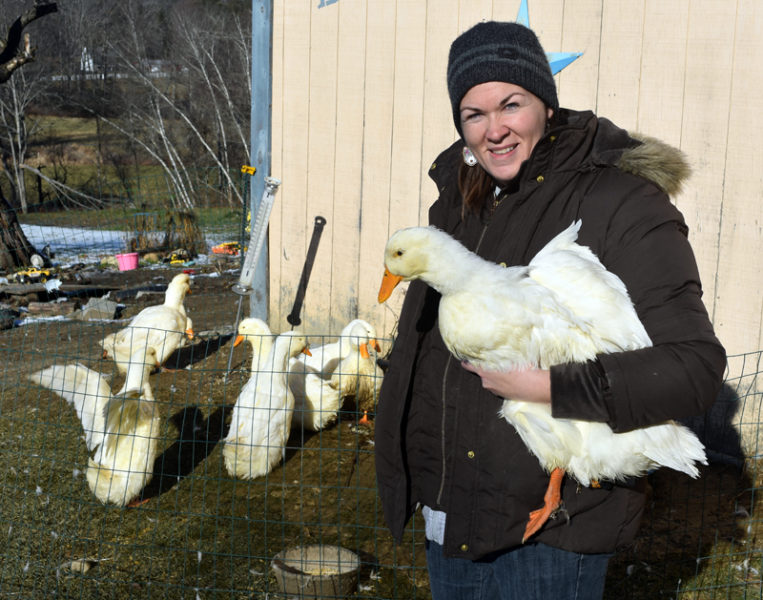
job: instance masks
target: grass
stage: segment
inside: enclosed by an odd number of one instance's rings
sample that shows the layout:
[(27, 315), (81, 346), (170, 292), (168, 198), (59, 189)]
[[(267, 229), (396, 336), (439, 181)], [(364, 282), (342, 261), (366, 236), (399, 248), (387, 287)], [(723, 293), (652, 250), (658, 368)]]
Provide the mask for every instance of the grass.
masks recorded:
[[(361, 581), (368, 591), (357, 597), (390, 598), (427, 598), (421, 532), (409, 532), (405, 544), (396, 548), (384, 527), (376, 495), (372, 445), (368, 435), (354, 431), (355, 412), (347, 412), (338, 425), (315, 435), (292, 435), (285, 463), (263, 478), (249, 482), (233, 479), (225, 473), (219, 441), (224, 434), (226, 417), (246, 376), (237, 366), (228, 378), (224, 377), (228, 346), (201, 355), (190, 370), (152, 375), (152, 384), (160, 412), (166, 417), (152, 481), (143, 492), (150, 502), (134, 510), (101, 505), (91, 494), (83, 477), (88, 454), (75, 413), (62, 399), (25, 381), (24, 374), (54, 361), (77, 360), (101, 367), (94, 342), (114, 326), (70, 322), (17, 328), (0, 337), (0, 356), (5, 357), (0, 395), (0, 448), (5, 464), (0, 470), (0, 532), (6, 533), (0, 556), (0, 597), (61, 598), (226, 598), (281, 597), (270, 567), (271, 556), (294, 544), (325, 543), (340, 544), (361, 554), (364, 564)], [(92, 568), (85, 573), (72, 570), (73, 562), (91, 560)], [(237, 350), (235, 365), (247, 364), (246, 357)]]
[(97, 134), (97, 126), (94, 118), (42, 115), (33, 115), (31, 118), (36, 126), (36, 139), (49, 143), (89, 142), (95, 139)]

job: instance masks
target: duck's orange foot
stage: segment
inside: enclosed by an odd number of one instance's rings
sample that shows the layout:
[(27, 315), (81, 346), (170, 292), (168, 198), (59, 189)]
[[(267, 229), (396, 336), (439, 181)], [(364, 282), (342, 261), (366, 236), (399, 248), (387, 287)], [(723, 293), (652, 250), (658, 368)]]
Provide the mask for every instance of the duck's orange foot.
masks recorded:
[(543, 507), (534, 511), (530, 512), (529, 517), (522, 540), (523, 544), (531, 537), (540, 530), (543, 525), (552, 517), (559, 508), (559, 506), (554, 507), (544, 504)]
[(364, 416), (359, 419), (358, 424), (367, 426), (370, 425), (370, 420), (368, 419), (367, 410), (364, 410)]
[(527, 525), (521, 542), (524, 543), (532, 536), (539, 531), (549, 518), (555, 518), (558, 511), (563, 510), (561, 498), (561, 483), (565, 473), (563, 469), (557, 468), (552, 471), (544, 498), (544, 506), (530, 513)]
[(141, 506), (149, 502), (150, 498), (144, 498), (142, 499), (136, 499), (130, 502), (125, 506), (128, 508), (133, 508)]

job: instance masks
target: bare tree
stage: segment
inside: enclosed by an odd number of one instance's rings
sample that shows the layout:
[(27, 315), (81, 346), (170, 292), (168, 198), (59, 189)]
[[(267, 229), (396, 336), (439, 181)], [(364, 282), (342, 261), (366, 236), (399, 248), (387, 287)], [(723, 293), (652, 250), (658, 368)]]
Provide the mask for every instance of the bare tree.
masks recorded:
[[(34, 60), (34, 52), (29, 34), (23, 32), (24, 28), (32, 22), (46, 15), (57, 11), (56, 3), (36, 0), (33, 7), (23, 13), (11, 23), (4, 41), (0, 42), (0, 83), (7, 83), (11, 76), (24, 65)], [(0, 189), (0, 268), (11, 269), (28, 263), (35, 250), (22, 231), (15, 212)], [(3, 171), (10, 172), (8, 168), (15, 159), (12, 154), (4, 150), (2, 157)], [(25, 126), (17, 115), (15, 124), (17, 131), (23, 130), (24, 138), (26, 134)]]
[[(200, 167), (217, 166), (220, 180), (232, 204), (241, 205), (246, 201), (232, 175), (243, 162), (248, 162), (249, 101), (251, 92), (248, 41), (248, 14), (245, 23), (232, 11), (211, 10), (202, 4), (184, 3), (181, 10), (167, 12), (165, 6), (153, 5), (153, 15), (145, 4), (137, 11), (135, 2), (124, 2), (121, 22), (129, 37), (109, 47), (120, 71), (130, 78), (130, 94), (123, 97), (119, 113), (113, 117), (99, 113), (101, 120), (120, 133), (155, 163), (160, 165), (173, 191), (171, 198), (176, 208), (185, 210), (195, 207), (200, 190), (195, 171)], [(165, 31), (156, 32), (155, 23), (161, 23)], [(163, 60), (153, 59), (158, 51)]]
[(41, 79), (28, 80), (25, 71), (20, 71), (0, 88), (0, 147), (3, 159), (0, 165), (0, 171), (9, 185), (11, 206), (20, 208), (26, 214), (28, 207), (24, 168), (30, 140), (37, 126), (35, 121), (28, 116), (28, 108), (44, 91)]

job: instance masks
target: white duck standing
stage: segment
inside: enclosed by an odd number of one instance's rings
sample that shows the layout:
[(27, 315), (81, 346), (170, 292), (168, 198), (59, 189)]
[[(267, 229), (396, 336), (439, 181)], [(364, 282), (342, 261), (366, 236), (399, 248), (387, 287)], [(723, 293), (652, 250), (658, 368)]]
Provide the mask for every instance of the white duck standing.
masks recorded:
[(294, 399), (287, 382), (288, 359), (302, 352), (309, 353), (306, 339), (302, 333), (292, 331), (283, 333), (276, 338), (268, 354), (260, 364), (259, 370), (254, 372), (241, 391), (233, 409), (229, 433), (224, 440), (223, 455), (226, 468), (231, 475), (245, 479), (252, 479), (269, 473), (282, 459), (289, 435), (294, 405)]
[[(369, 395), (373, 398), (378, 389), (374, 376), (382, 374), (375, 363), (375, 352), (380, 351), (374, 327), (363, 319), (354, 319), (345, 326), (336, 341), (311, 350), (311, 356), (294, 357), (289, 363), (289, 385), (295, 397), (293, 425), (317, 432), (335, 421), (344, 397), (358, 394), (358, 405), (365, 404)], [(371, 347), (373, 358), (369, 353)]]
[[(433, 227), (415, 227), (399, 230), (389, 240), (385, 249), (385, 273), (378, 300), (384, 302), (400, 280), (421, 279), (440, 293), (439, 326), (443, 340), (453, 355), (486, 370), (514, 370), (594, 359), (599, 354), (648, 347), (652, 344), (636, 313), (622, 280), (606, 269), (589, 249), (576, 243), (581, 221), (577, 221), (550, 241), (527, 265), (507, 268), (482, 259), (447, 234)], [(565, 471), (585, 486), (600, 480), (620, 480), (664, 466), (698, 477), (697, 463), (707, 464), (703, 445), (689, 429), (672, 421), (623, 433), (614, 433), (607, 424), (554, 418), (548, 405), (505, 399), (501, 412), (551, 476), (544, 507), (531, 513), (523, 541), (532, 536), (561, 505), (561, 484)]]
[(89, 461), (86, 477), (92, 491), (101, 502), (125, 506), (135, 505), (134, 500), (153, 475), (153, 465), (157, 450), (161, 424), (161, 418), (147, 382), (151, 370), (158, 365), (156, 350), (152, 347), (137, 349), (133, 354), (127, 368), (127, 378), (121, 392), (110, 399), (105, 407), (106, 421), (106, 432), (103, 442)]
[(101, 502), (122, 506), (130, 505), (152, 476), (161, 420), (147, 381), (150, 372), (157, 364), (155, 348), (137, 349), (127, 367), (127, 380), (118, 394), (112, 394), (105, 377), (79, 364), (50, 367), (32, 375), (30, 379), (58, 393), (74, 405), (82, 423), (88, 448), (96, 453), (89, 459), (86, 477), (90, 489)]
[(241, 320), (238, 326), (236, 335), (233, 345), (235, 347), (246, 341), (250, 344), (253, 352), (250, 373), (258, 372), (260, 364), (268, 354), (273, 344), (273, 335), (268, 325), (263, 320), (256, 318), (250, 317)]
[(190, 291), (190, 275), (181, 272), (173, 278), (167, 288), (163, 304), (146, 307), (135, 316), (125, 328), (107, 336), (100, 342), (104, 352), (104, 357), (113, 357), (120, 372), (124, 374), (134, 351), (150, 346), (155, 348), (160, 366), (178, 348), (184, 346), (187, 339), (193, 337), (193, 333), (191, 320), (187, 315), (183, 304), (185, 297)]

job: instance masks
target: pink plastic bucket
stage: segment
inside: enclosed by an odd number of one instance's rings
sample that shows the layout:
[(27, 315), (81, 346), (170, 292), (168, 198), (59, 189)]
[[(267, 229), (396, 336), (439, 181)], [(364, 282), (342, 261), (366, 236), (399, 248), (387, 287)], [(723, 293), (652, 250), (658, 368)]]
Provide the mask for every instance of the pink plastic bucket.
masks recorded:
[(117, 254), (116, 257), (118, 263), (118, 267), (120, 271), (124, 271), (136, 269), (138, 266), (138, 260), (139, 256), (138, 253), (127, 253), (123, 254)]

